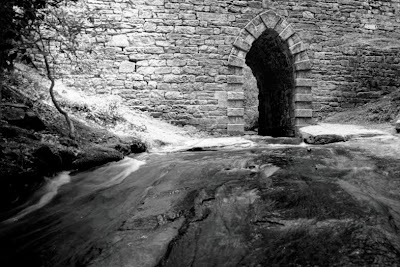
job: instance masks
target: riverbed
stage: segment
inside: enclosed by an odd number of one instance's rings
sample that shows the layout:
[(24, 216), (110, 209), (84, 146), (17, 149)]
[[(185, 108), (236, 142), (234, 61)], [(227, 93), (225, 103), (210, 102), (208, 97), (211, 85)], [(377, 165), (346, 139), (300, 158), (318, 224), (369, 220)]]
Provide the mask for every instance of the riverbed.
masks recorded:
[(81, 173), (62, 173), (55, 179), (50, 180), (33, 199), (0, 224), (1, 266), (234, 266), (398, 266), (400, 261), (400, 239), (398, 235), (400, 224), (400, 172), (399, 157), (394, 153), (384, 153), (377, 148), (366, 149), (368, 143), (378, 144), (390, 150), (392, 140), (364, 139), (341, 144), (316, 146), (287, 142), (258, 142), (254, 145), (193, 148), (145, 153)]

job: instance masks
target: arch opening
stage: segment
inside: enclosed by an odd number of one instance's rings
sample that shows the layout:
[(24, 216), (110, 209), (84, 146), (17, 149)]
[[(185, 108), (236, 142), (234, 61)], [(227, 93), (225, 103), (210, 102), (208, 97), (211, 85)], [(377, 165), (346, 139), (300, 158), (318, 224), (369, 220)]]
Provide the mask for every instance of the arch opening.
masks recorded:
[(259, 115), (258, 120), (258, 134), (264, 136), (271, 136), (276, 137), (281, 136), (290, 137), (295, 136), (294, 96), (295, 80), (294, 58), (291, 53), (288, 44), (280, 38), (277, 32), (271, 29), (266, 29), (253, 43), (245, 58), (246, 65), (248, 65), (257, 81), (258, 93), (258, 111)]

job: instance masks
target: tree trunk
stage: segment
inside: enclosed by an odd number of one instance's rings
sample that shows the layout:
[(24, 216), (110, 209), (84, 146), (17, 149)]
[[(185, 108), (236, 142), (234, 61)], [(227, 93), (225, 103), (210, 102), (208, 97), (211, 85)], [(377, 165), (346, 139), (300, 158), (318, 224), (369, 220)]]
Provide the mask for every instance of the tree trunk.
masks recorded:
[(46, 55), (42, 55), (44, 56), (44, 59), (48, 78), (51, 82), (51, 84), (49, 90), (52, 101), (57, 110), (64, 116), (68, 126), (69, 130), (69, 136), (71, 139), (75, 139), (75, 129), (73, 123), (70, 119), (68, 113), (61, 108), (58, 103), (54, 95), (54, 88), (55, 82), (53, 77), (51, 73), (51, 71), (48, 60)]

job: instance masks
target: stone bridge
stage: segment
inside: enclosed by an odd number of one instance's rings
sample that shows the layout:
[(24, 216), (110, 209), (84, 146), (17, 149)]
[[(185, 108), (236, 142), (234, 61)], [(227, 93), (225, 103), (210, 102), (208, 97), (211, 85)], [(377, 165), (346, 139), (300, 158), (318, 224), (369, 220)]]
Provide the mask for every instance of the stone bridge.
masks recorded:
[(90, 72), (72, 74), (64, 78), (68, 85), (83, 88), (97, 94), (105, 93), (121, 95), (128, 105), (180, 125), (192, 125), (205, 130), (233, 134), (241, 134), (247, 129), (257, 127), (260, 135), (291, 136), (295, 134), (298, 127), (309, 124), (313, 118), (329, 112), (357, 106), (388, 93), (400, 87), (400, 15), (400, 0), (336, 0), (277, 1), (197, 0), (88, 0), (90, 8), (95, 9), (94, 25), (107, 25), (107, 31), (100, 35), (88, 34), (93, 44), (92, 67)]

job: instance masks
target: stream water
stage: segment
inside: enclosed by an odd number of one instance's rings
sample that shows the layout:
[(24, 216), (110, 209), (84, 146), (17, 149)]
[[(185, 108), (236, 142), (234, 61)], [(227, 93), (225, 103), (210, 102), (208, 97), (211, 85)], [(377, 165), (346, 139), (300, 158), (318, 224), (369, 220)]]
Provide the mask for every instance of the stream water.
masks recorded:
[[(2, 250), (0, 262), (0, 266), (25, 266), (20, 264), (29, 264), (29, 266), (41, 266), (42, 257), (48, 257), (44, 254), (50, 253), (53, 242), (63, 243), (63, 238), (52, 239), (59, 233), (61, 237), (72, 233), (77, 235), (71, 239), (76, 241), (87, 235), (93, 230), (98, 231), (108, 227), (113, 220), (106, 221), (107, 217), (111, 217), (116, 210), (111, 207), (114, 205), (123, 204), (124, 200), (118, 197), (118, 193), (112, 193), (112, 188), (119, 185), (146, 162), (127, 157), (119, 162), (111, 163), (99, 168), (89, 171), (72, 174), (68, 172), (63, 172), (51, 179), (47, 179), (47, 183), (26, 203), (22, 210), (12, 217), (0, 223), (0, 242)], [(114, 200), (104, 205), (110, 197)], [(130, 199), (133, 203), (135, 198)]]
[(269, 264), (276, 266), (357, 266), (375, 263), (379, 266), (396, 265), (400, 260), (398, 230), (400, 218), (399, 193), (390, 189), (400, 184), (399, 169), (395, 160), (376, 159), (362, 153), (333, 146), (307, 148), (300, 145), (269, 145), (245, 149), (209, 151), (143, 154), (81, 173), (62, 173), (50, 180), (32, 199), (13, 216), (0, 223), (0, 266), (182, 266), (265, 266)]

